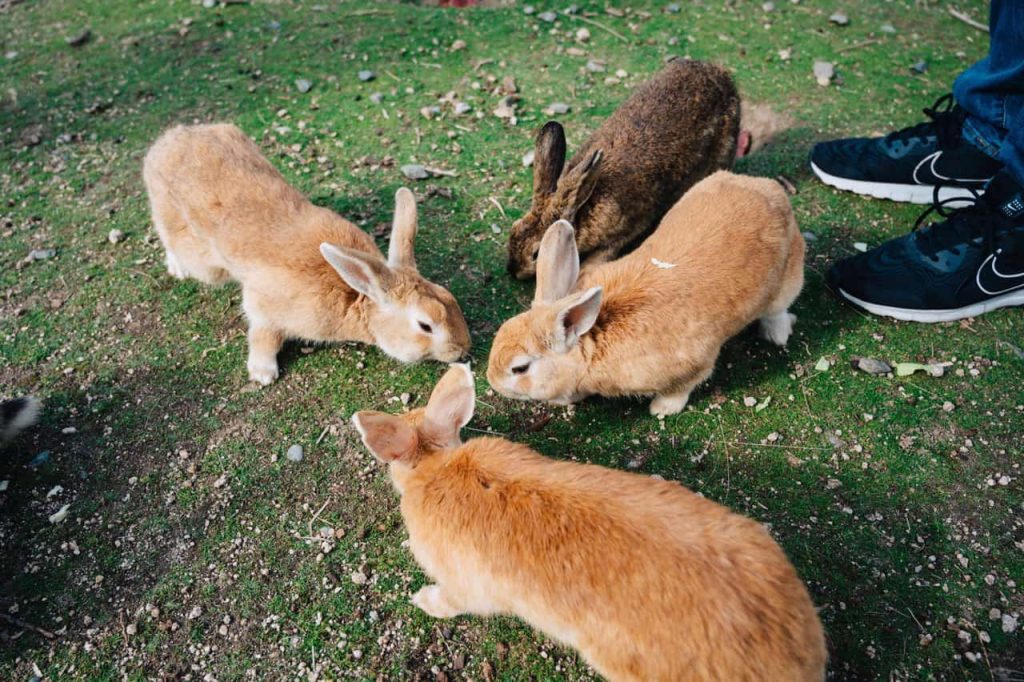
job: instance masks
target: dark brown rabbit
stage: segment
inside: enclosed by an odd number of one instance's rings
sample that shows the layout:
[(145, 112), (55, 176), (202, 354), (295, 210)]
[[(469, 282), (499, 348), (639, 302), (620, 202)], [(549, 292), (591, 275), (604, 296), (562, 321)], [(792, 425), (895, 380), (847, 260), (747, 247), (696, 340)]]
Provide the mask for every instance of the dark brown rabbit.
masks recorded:
[(666, 212), (692, 185), (717, 170), (730, 168), (735, 156), (740, 120), (740, 99), (730, 74), (725, 69), (708, 63), (673, 57), (657, 75), (639, 87), (585, 143), (566, 165), (566, 138), (561, 124), (549, 121), (538, 134), (536, 142), (533, 197), (529, 212), (511, 227), (508, 256), (508, 271), (520, 280), (534, 276), (540, 242), (547, 227), (562, 218), (575, 226), (577, 244), (584, 268), (615, 258), (626, 246), (650, 232)]

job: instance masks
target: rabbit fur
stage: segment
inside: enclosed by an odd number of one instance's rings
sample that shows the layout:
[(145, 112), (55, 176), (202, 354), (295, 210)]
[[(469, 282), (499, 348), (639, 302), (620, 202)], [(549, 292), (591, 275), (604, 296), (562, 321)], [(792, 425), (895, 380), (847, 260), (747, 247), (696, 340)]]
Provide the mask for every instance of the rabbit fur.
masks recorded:
[(596, 394), (605, 396), (655, 395), (649, 409), (656, 415), (675, 414), (685, 407), (691, 391), (710, 376), (722, 344), (756, 319), (765, 338), (785, 346), (796, 318), (787, 311), (803, 286), (804, 242), (785, 191), (776, 181), (720, 171), (696, 184), (665, 216), (656, 231), (631, 254), (596, 267), (579, 277), (579, 259), (571, 225), (561, 220), (550, 227), (542, 244), (534, 303), (529, 310), (503, 323), (496, 336), (489, 355), (488, 379), (494, 389), (509, 397), (568, 404)]
[(674, 483), (597, 466), (549, 459), (523, 445), (490, 436), (461, 443), (459, 432), (474, 415), (474, 382), (467, 365), (455, 365), (441, 378), (426, 406), (398, 416), (366, 410), (352, 417), (366, 447), (389, 467), (415, 558), (433, 582), (417, 591), (411, 601), (431, 616), (513, 614), (557, 640), (576, 648), (599, 673), (611, 681), (666, 682), (723, 680), (731, 682), (822, 681), (827, 657), (823, 629), (806, 588), (778, 544), (761, 525)]
[(262, 384), (272, 383), (280, 374), (276, 357), (287, 337), (319, 341), (355, 341), (377, 345), (386, 354), (405, 363), (429, 358), (449, 362), (462, 357), (470, 347), (469, 331), (456, 299), (445, 289), (419, 275), (412, 248), (417, 226), (415, 199), (409, 189), (398, 189), (388, 257), (386, 261), (370, 236), (330, 210), (312, 204), (283, 178), (248, 137), (233, 125), (176, 126), (163, 134), (146, 154), (143, 172), (155, 227), (166, 250), (167, 271), (177, 278), (192, 277), (212, 285), (233, 279), (241, 283), (243, 308), (248, 320), (249, 378)]
[(643, 84), (594, 132), (570, 161), (565, 164), (566, 142), (563, 126), (552, 120), (541, 129), (536, 140), (532, 201), (528, 213), (512, 225), (508, 245), (508, 271), (520, 280), (534, 276), (539, 245), (547, 227), (561, 218), (575, 225), (578, 249), (587, 267), (612, 259), (649, 232), (685, 191), (715, 170), (731, 168), (735, 155), (740, 121), (740, 99), (729, 71), (710, 63), (674, 58), (659, 73)]
[(39, 401), (30, 395), (6, 400), (0, 402), (0, 446), (4, 445), (26, 429), (34, 425), (38, 420), (41, 408)]

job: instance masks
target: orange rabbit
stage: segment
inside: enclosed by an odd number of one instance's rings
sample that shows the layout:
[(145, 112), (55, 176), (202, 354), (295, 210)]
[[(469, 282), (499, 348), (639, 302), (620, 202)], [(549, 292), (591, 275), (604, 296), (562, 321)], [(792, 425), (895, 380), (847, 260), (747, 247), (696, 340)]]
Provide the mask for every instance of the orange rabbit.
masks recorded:
[(467, 365), (453, 365), (434, 389), (426, 407), (401, 416), (363, 410), (352, 417), (367, 449), (389, 466), (410, 538), (410, 549), (433, 583), (418, 590), (412, 602), (434, 617), (447, 618), (462, 614), (513, 614), (557, 640), (576, 648), (596, 670), (611, 681), (821, 682), (827, 657), (823, 630), (808, 593), (786, 555), (762, 526), (674, 483), (596, 466), (548, 459), (525, 446), (498, 438), (477, 438), (462, 444), (459, 433), (474, 413), (474, 381)]
[(673, 415), (685, 408), (691, 392), (711, 375), (722, 345), (756, 319), (765, 338), (785, 346), (796, 318), (787, 311), (803, 287), (804, 244), (787, 195), (778, 182), (720, 171), (694, 185), (666, 214), (656, 230), (634, 252), (580, 274), (580, 260), (572, 226), (562, 219), (549, 227), (541, 244), (534, 302), (530, 309), (506, 321), (497, 332), (489, 356), (488, 379), (495, 390), (509, 397), (569, 404), (593, 395), (612, 396), (654, 395), (649, 411), (656, 415)]

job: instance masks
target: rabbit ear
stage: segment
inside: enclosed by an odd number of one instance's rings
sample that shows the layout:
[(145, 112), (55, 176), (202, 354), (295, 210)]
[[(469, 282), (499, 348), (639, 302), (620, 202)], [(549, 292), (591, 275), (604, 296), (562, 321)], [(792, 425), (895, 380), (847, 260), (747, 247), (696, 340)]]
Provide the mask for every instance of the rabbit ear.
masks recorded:
[(580, 261), (573, 228), (568, 221), (560, 220), (551, 225), (545, 233), (540, 245), (537, 263), (537, 280), (534, 303), (552, 303), (569, 294), (576, 284), (579, 275)]
[(566, 140), (563, 127), (557, 121), (550, 121), (541, 129), (536, 138), (534, 164), (534, 198), (545, 197), (553, 193), (556, 188), (565, 163), (566, 149)]
[(415, 269), (414, 242), (417, 229), (417, 212), (414, 194), (407, 188), (403, 187), (397, 190), (395, 197), (395, 210), (388, 252), (388, 264), (392, 267), (398, 267), (402, 266)]
[(352, 422), (357, 429), (365, 446), (378, 459), (387, 463), (410, 457), (416, 452), (418, 445), (418, 437), (415, 430), (403, 420), (393, 415), (375, 411), (360, 411), (353, 415)]
[(460, 431), (473, 417), (475, 406), (475, 387), (471, 370), (468, 364), (452, 364), (449, 369), (434, 388), (425, 410), (422, 428), (429, 439), (433, 442), (446, 447), (455, 447), (461, 442), (459, 436)]
[(588, 201), (600, 176), (600, 167), (603, 156), (602, 149), (597, 149), (588, 156), (585, 160), (568, 171), (559, 183), (559, 187), (565, 199), (565, 207), (562, 218), (570, 221), (574, 219), (577, 211)]
[(603, 287), (594, 287), (564, 299), (561, 309), (555, 319), (555, 325), (553, 331), (553, 347), (559, 352), (566, 352), (578, 343), (579, 339), (592, 328), (599, 314), (602, 300)]
[(386, 283), (389, 273), (387, 265), (374, 255), (368, 253), (326, 243), (321, 243), (320, 250), (322, 255), (348, 285), (377, 304), (382, 305), (387, 302), (387, 288)]

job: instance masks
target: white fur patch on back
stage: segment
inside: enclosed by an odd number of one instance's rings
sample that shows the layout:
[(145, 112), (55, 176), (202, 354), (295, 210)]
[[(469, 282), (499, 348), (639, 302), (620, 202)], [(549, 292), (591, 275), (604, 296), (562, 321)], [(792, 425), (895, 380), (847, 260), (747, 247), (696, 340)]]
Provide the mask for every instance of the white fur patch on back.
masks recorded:
[(653, 257), (651, 259), (651, 263), (657, 267), (661, 269), (671, 269), (677, 267), (677, 264), (665, 262)]

